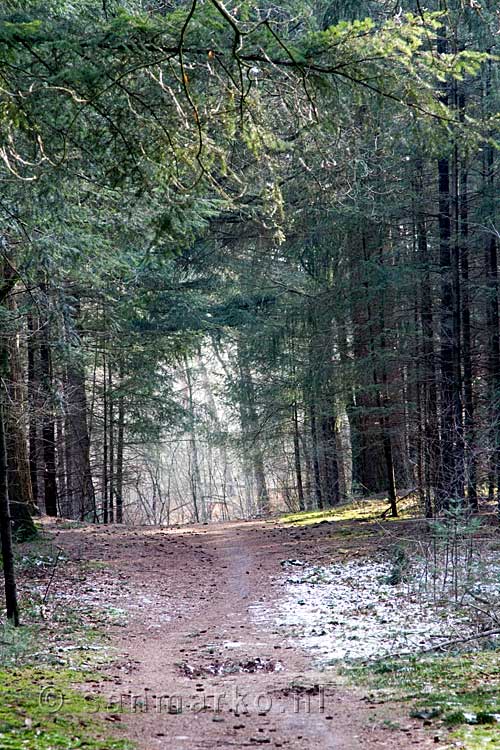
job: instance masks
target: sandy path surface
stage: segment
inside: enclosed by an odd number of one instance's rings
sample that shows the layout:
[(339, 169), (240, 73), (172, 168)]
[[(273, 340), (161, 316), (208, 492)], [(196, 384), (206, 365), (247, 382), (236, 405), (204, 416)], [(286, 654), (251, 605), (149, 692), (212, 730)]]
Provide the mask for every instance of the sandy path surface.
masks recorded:
[(336, 555), (326, 528), (318, 527), (299, 531), (267, 522), (233, 523), (175, 529), (80, 528), (55, 530), (55, 541), (73, 561), (92, 562), (94, 569), (82, 586), (83, 595), (96, 602), (126, 610), (126, 626), (110, 626), (109, 633), (117, 657), (106, 671), (107, 679), (95, 687), (112, 706), (107, 716), (144, 750), (193, 750), (226, 747), (241, 748), (263, 746), (311, 750), (318, 748), (342, 750), (435, 746), (432, 737), (394, 705), (371, 702), (365, 691), (350, 691), (340, 685), (334, 670), (317, 670), (310, 656), (273, 626), (283, 585), (281, 561), (296, 557), (312, 561)]

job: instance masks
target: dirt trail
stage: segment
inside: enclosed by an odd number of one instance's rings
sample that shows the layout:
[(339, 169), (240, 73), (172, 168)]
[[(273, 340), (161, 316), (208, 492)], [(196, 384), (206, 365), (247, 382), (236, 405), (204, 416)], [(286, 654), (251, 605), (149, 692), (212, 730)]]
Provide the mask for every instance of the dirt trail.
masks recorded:
[[(394, 706), (371, 703), (363, 692), (350, 692), (335, 683), (335, 672), (316, 669), (309, 655), (287, 641), (272, 627), (272, 614), (280, 595), (281, 561), (288, 558), (315, 559), (331, 547), (326, 531), (320, 528), (298, 531), (262, 521), (166, 530), (113, 528), (56, 529), (56, 542), (74, 559), (104, 563), (90, 575), (85, 590), (95, 600), (127, 610), (127, 627), (110, 626), (110, 637), (118, 656), (98, 690), (112, 702), (120, 702), (125, 710), (108, 712), (108, 721), (115, 721), (142, 750), (192, 750), (225, 747), (241, 748), (263, 746), (311, 750), (318, 748), (341, 750), (424, 747), (434, 744), (418, 722), (394, 714)], [(400, 719), (400, 730), (388, 729), (383, 721)]]

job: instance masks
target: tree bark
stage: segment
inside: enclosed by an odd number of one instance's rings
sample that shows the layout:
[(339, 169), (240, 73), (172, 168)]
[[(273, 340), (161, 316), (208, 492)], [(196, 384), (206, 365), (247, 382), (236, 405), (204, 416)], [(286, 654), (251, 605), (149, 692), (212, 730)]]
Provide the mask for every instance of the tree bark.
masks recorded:
[[(326, 413), (321, 420), (321, 429), (323, 461), (323, 493), (324, 503), (331, 508), (340, 502), (339, 480), (339, 474), (336, 443), (335, 416)], [(329, 411), (333, 410), (333, 403), (328, 405), (326, 403), (323, 408)]]
[(118, 413), (117, 436), (116, 480), (116, 523), (123, 523), (123, 470), (124, 448), (124, 430), (125, 412), (124, 395), (122, 390), (123, 386), (124, 374), (123, 364), (121, 362), (119, 371), (120, 387), (120, 392), (118, 398)]
[(455, 331), (454, 327), (455, 309), (451, 254), (450, 175), (450, 167), (448, 158), (440, 158), (438, 162), (439, 223), (440, 270), (441, 278), (440, 325), (441, 365), (441, 453), (438, 504), (438, 510), (446, 509), (454, 495), (455, 475), (455, 441), (454, 406), (455, 378), (454, 341)]
[[(19, 346), (19, 336), (13, 335), (8, 338), (8, 357), (9, 361), (8, 372), (8, 401), (4, 406), (4, 416), (7, 433), (6, 438), (7, 448), (9, 499), (10, 514), (13, 524), (13, 531), (18, 539), (25, 540), (36, 536), (36, 530), (32, 516), (35, 510), (34, 506), (31, 481), (29, 459), (25, 429), (26, 390)], [(6, 302), (10, 312), (17, 316), (17, 307), (13, 298), (9, 297)]]
[[(12, 530), (9, 499), (9, 478), (7, 454), (6, 425), (4, 404), (5, 400), (5, 391), (2, 383), (0, 394), (0, 529), (2, 556), (4, 576), (7, 617), (15, 627), (19, 625), (19, 616), (13, 552)], [(8, 349), (4, 343), (0, 348), (0, 374), (3, 381), (8, 371)]]
[(108, 510), (110, 523), (114, 523), (114, 462), (115, 458), (114, 453), (114, 413), (113, 390), (113, 371), (110, 363), (108, 363), (108, 391), (109, 413), (108, 434), (109, 432), (109, 486), (108, 490), (109, 504)]
[(2, 557), (3, 564), (7, 617), (15, 627), (19, 625), (19, 613), (14, 563), (11, 522), (8, 491), (7, 448), (6, 444), (3, 393), (0, 402), (0, 526)]
[(58, 507), (56, 471), (56, 457), (55, 422), (53, 406), (52, 377), (52, 368), (48, 334), (48, 323), (46, 323), (42, 335), (40, 350), (41, 375), (44, 388), (45, 402), (42, 419), (42, 434), (44, 469), (44, 494), (45, 510), (48, 516), (57, 517)]
[(68, 467), (68, 480), (70, 484), (72, 505), (74, 514), (82, 521), (95, 511), (95, 501), (90, 462), (90, 439), (87, 418), (87, 396), (85, 386), (85, 375), (83, 367), (78, 361), (71, 361), (68, 366), (66, 376), (67, 393), (66, 440), (69, 451), (70, 461)]
[(104, 347), (103, 354), (103, 452), (102, 475), (102, 518), (104, 524), (108, 524), (109, 517), (108, 502), (108, 418), (107, 369), (106, 350)]
[(27, 323), (28, 330), (27, 343), (27, 351), (28, 365), (27, 369), (28, 387), (29, 431), (29, 467), (34, 505), (38, 505), (39, 497), (38, 470), (38, 429), (39, 385), (36, 373), (37, 361), (37, 338), (35, 330), (35, 322), (32, 314), (28, 314)]
[[(488, 337), (489, 413), (491, 429), (491, 454), (489, 470), (489, 493), (492, 497), (496, 495), (499, 513), (500, 515), (500, 326), (498, 276), (498, 247), (497, 238), (492, 230), (486, 237), (485, 250), (486, 282), (486, 317)], [(487, 144), (484, 150), (485, 161), (484, 166), (484, 189), (492, 206), (494, 198), (494, 183), (495, 157), (494, 150), (491, 144)], [(487, 62), (485, 90), (486, 100), (491, 96), (491, 60)], [(493, 223), (494, 217), (490, 215), (489, 219)]]
[(295, 477), (296, 477), (297, 491), (299, 505), (299, 509), (302, 511), (306, 509), (303, 485), (301, 460), (298, 417), (297, 406), (296, 402), (294, 402), (293, 409), (293, 433), (294, 455)]
[(321, 477), (319, 453), (316, 413), (316, 407), (313, 394), (310, 398), (310, 424), (311, 436), (312, 458), (314, 483), (317, 509), (323, 509), (324, 505), (321, 483)]
[[(462, 296), (462, 327), (463, 345), (462, 349), (463, 365), (464, 411), (464, 432), (467, 497), (471, 510), (478, 510), (476, 444), (473, 387), (471, 326), (470, 296), (469, 291), (469, 245), (468, 194), (468, 173), (466, 164), (462, 163), (460, 174), (460, 199), (459, 212), (461, 256)], [(464, 111), (463, 97), (460, 102), (460, 113)]]
[(426, 517), (432, 517), (434, 511), (433, 504), (433, 492), (437, 489), (438, 483), (440, 447), (440, 441), (437, 404), (436, 361), (433, 301), (431, 275), (432, 260), (429, 250), (427, 225), (424, 208), (423, 162), (420, 157), (415, 165), (416, 177), (416, 223), (418, 256), (421, 270), (420, 301), (420, 319), (422, 343), (422, 419), (423, 423), (422, 438), (422, 457), (424, 461), (424, 501)]

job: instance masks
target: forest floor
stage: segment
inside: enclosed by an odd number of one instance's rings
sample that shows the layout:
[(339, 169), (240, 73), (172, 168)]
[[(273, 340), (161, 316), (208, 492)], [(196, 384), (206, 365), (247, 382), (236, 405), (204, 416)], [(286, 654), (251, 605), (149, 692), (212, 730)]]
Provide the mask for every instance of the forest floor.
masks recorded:
[[(392, 522), (378, 522), (370, 534), (359, 534), (360, 524), (344, 519), (333, 532), (331, 522), (298, 526), (276, 520), (171, 528), (98, 527), (65, 523), (44, 523), (44, 535), (58, 552), (50, 566), (32, 566), (22, 581), (23, 595), (35, 589), (56, 644), (51, 650), (62, 657), (78, 647), (77, 631), (82, 633), (79, 669), (90, 670), (79, 689), (90, 708), (90, 722), (99, 720), (100, 747), (107, 749), (126, 738), (141, 750), (193, 750), (223, 747), (245, 748), (263, 745), (297, 750), (422, 747), (479, 747), (483, 744), (464, 744), (451, 727), (434, 718), (439, 712), (410, 713), (416, 685), (412, 683), (404, 696), (357, 673), (353, 680), (337, 664), (329, 667), (318, 662), (282, 618), (291, 593), (286, 578), (287, 564), (322, 565), (382, 555), (394, 546)], [(66, 687), (43, 674), (39, 676), (42, 691), (49, 690), (47, 710), (54, 722), (67, 706)], [(498, 660), (487, 655), (481, 668), (498, 689)], [(398, 533), (415, 533), (414, 521), (398, 521)], [(487, 727), (487, 747), (497, 747), (500, 735)], [(75, 626), (68, 626), (67, 615), (71, 610)], [(43, 704), (37, 718), (43, 728)], [(53, 628), (59, 617), (66, 627)], [(77, 671), (70, 683), (82, 681)], [(88, 725), (88, 715), (79, 722)], [(56, 742), (49, 747), (67, 747)]]

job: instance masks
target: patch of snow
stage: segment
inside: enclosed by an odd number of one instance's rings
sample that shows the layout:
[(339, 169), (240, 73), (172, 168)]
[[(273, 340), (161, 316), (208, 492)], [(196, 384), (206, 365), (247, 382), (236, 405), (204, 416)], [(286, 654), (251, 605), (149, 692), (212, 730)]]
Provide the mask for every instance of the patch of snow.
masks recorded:
[[(391, 563), (387, 561), (357, 560), (325, 566), (313, 566), (294, 560), (290, 562), (290, 574), (284, 579), (286, 595), (278, 604), (278, 615), (274, 623), (279, 629), (298, 639), (301, 645), (312, 652), (322, 664), (338, 660), (379, 658), (396, 654), (414, 654), (452, 640), (475, 635), (477, 631), (470, 619), (470, 611), (463, 607), (452, 606), (449, 601), (436, 601), (431, 593), (415, 585), (422, 571), (415, 570), (409, 583), (390, 584)], [(264, 609), (252, 608), (259, 621), (266, 619)], [(492, 580), (498, 579), (498, 564), (492, 571)], [(500, 584), (492, 586), (500, 595)]]

